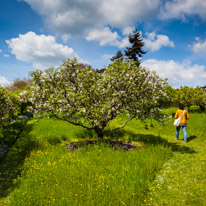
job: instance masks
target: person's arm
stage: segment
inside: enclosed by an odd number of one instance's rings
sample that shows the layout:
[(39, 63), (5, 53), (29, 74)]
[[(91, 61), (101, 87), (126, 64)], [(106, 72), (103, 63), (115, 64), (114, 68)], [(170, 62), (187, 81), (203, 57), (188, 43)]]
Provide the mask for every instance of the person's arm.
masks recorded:
[(186, 119), (189, 119), (189, 115), (187, 111)]
[(176, 120), (178, 117), (178, 111), (176, 111), (175, 118)]

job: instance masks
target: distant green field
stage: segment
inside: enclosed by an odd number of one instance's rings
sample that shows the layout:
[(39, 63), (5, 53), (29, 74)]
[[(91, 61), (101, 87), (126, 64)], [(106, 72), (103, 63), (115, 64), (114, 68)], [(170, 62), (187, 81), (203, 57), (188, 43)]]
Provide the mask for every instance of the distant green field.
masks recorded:
[[(73, 205), (165, 205), (206, 205), (206, 187), (206, 157), (205, 153), (206, 133), (206, 114), (195, 111), (190, 113), (190, 119), (188, 122), (188, 143), (183, 143), (183, 135), (181, 130), (180, 135), (180, 141), (176, 142), (174, 139), (175, 135), (175, 128), (173, 125), (173, 120), (166, 122), (164, 126), (153, 121), (154, 127), (150, 127), (150, 120), (146, 123), (149, 129), (145, 129), (145, 122), (144, 124), (138, 120), (133, 120), (123, 129), (106, 135), (105, 138), (131, 142), (137, 145), (137, 149), (130, 151), (126, 151), (113, 149), (104, 143), (100, 143), (94, 146), (76, 151), (70, 151), (65, 148), (70, 142), (96, 138), (96, 134), (83, 129), (55, 119), (42, 119), (36, 123), (33, 119), (29, 121), (20, 137), (6, 157), (0, 164), (0, 205), (43, 205)], [(118, 118), (112, 122), (111, 126), (121, 124), (123, 118)], [(176, 108), (173, 108), (165, 110), (173, 116)]]

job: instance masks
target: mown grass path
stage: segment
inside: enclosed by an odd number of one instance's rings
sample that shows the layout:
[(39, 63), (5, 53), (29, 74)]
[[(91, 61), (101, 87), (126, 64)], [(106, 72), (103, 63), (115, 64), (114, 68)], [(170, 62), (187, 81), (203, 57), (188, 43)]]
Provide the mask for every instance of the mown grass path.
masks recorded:
[(148, 196), (145, 200), (145, 205), (178, 205), (176, 206), (183, 205), (194, 205), (202, 206), (206, 205), (206, 192), (205, 188), (206, 182), (205, 157), (201, 159), (196, 155), (192, 156), (188, 154), (176, 154), (174, 158), (165, 164), (161, 171), (159, 173), (154, 181), (150, 186)]
[(164, 164), (161, 170), (157, 175), (155, 179), (151, 184), (143, 205), (163, 205), (182, 206), (186, 205), (197, 206), (206, 206), (206, 114), (196, 114), (190, 113), (190, 119), (188, 122), (188, 143), (183, 143), (183, 135), (181, 132), (180, 134), (181, 139), (177, 142), (171, 138), (175, 136), (175, 131), (173, 132), (173, 136), (166, 134), (162, 135), (162, 137), (168, 140), (172, 144), (179, 145), (182, 149), (182, 151), (174, 151), (174, 157)]

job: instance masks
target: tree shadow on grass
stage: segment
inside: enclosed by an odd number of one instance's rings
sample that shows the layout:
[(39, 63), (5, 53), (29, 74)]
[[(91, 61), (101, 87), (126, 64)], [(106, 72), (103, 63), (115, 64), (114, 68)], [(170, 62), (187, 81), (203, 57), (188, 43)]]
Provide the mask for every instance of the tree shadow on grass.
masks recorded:
[[(135, 141), (140, 142), (142, 142), (147, 145), (163, 145), (166, 147), (171, 147), (172, 151), (176, 152), (185, 153), (195, 153), (197, 152), (193, 149), (185, 145), (181, 145), (177, 144), (177, 142), (172, 143), (165, 139), (160, 136), (157, 136), (149, 134), (140, 134), (134, 133), (130, 131), (124, 129), (120, 129), (115, 131), (106, 133), (105, 136), (106, 138), (115, 140), (116, 139), (120, 140), (124, 138), (126, 135), (128, 138), (129, 142)], [(81, 142), (82, 139), (91, 138), (89, 139), (97, 138), (97, 136), (94, 131), (80, 130), (82, 131), (78, 131), (75, 135)], [(197, 137), (195, 136), (191, 136), (189, 137), (188, 138), (188, 142)]]
[(6, 197), (16, 186), (16, 179), (20, 174), (22, 170), (22, 166), (25, 160), (25, 158), (29, 156), (31, 151), (35, 148), (39, 148), (38, 147), (37, 143), (33, 140), (31, 134), (30, 136), (30, 132), (32, 129), (33, 125), (31, 124), (27, 124), (24, 129), (19, 138), (8, 153), (0, 162), (0, 199)]
[(95, 138), (97, 137), (97, 136), (96, 132), (93, 130), (89, 130), (81, 129), (83, 130), (77, 130), (75, 133), (75, 137), (78, 139)]
[[(165, 139), (160, 136), (157, 136), (149, 134), (137, 134), (130, 131), (127, 131), (123, 129), (122, 130), (114, 131), (116, 132), (107, 133), (107, 137), (109, 138), (116, 139), (120, 139), (126, 135), (129, 136), (129, 142), (135, 141), (140, 142), (142, 142), (147, 145), (163, 145), (166, 147), (170, 147), (174, 152), (187, 153), (196, 153), (196, 151), (188, 146), (182, 145), (177, 144), (177, 142), (172, 143)], [(190, 138), (195, 138), (195, 136), (191, 136)]]

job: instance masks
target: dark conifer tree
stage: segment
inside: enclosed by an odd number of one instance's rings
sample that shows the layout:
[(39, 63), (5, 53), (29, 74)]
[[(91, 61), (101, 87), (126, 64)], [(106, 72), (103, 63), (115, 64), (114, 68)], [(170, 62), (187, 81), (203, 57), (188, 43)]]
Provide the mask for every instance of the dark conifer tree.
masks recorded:
[(123, 57), (124, 57), (121, 51), (119, 50), (116, 54), (116, 56), (115, 56), (110, 59), (112, 62), (116, 62), (116, 61), (120, 62), (123, 61)]
[(131, 60), (136, 62), (139, 67), (140, 65), (140, 58), (147, 52), (142, 49), (144, 45), (143, 39), (141, 37), (140, 31), (139, 33), (137, 29), (136, 28), (133, 32), (133, 34), (131, 34), (128, 36), (129, 40), (130, 44), (131, 42), (131, 47), (126, 47), (125, 54), (126, 57)]

